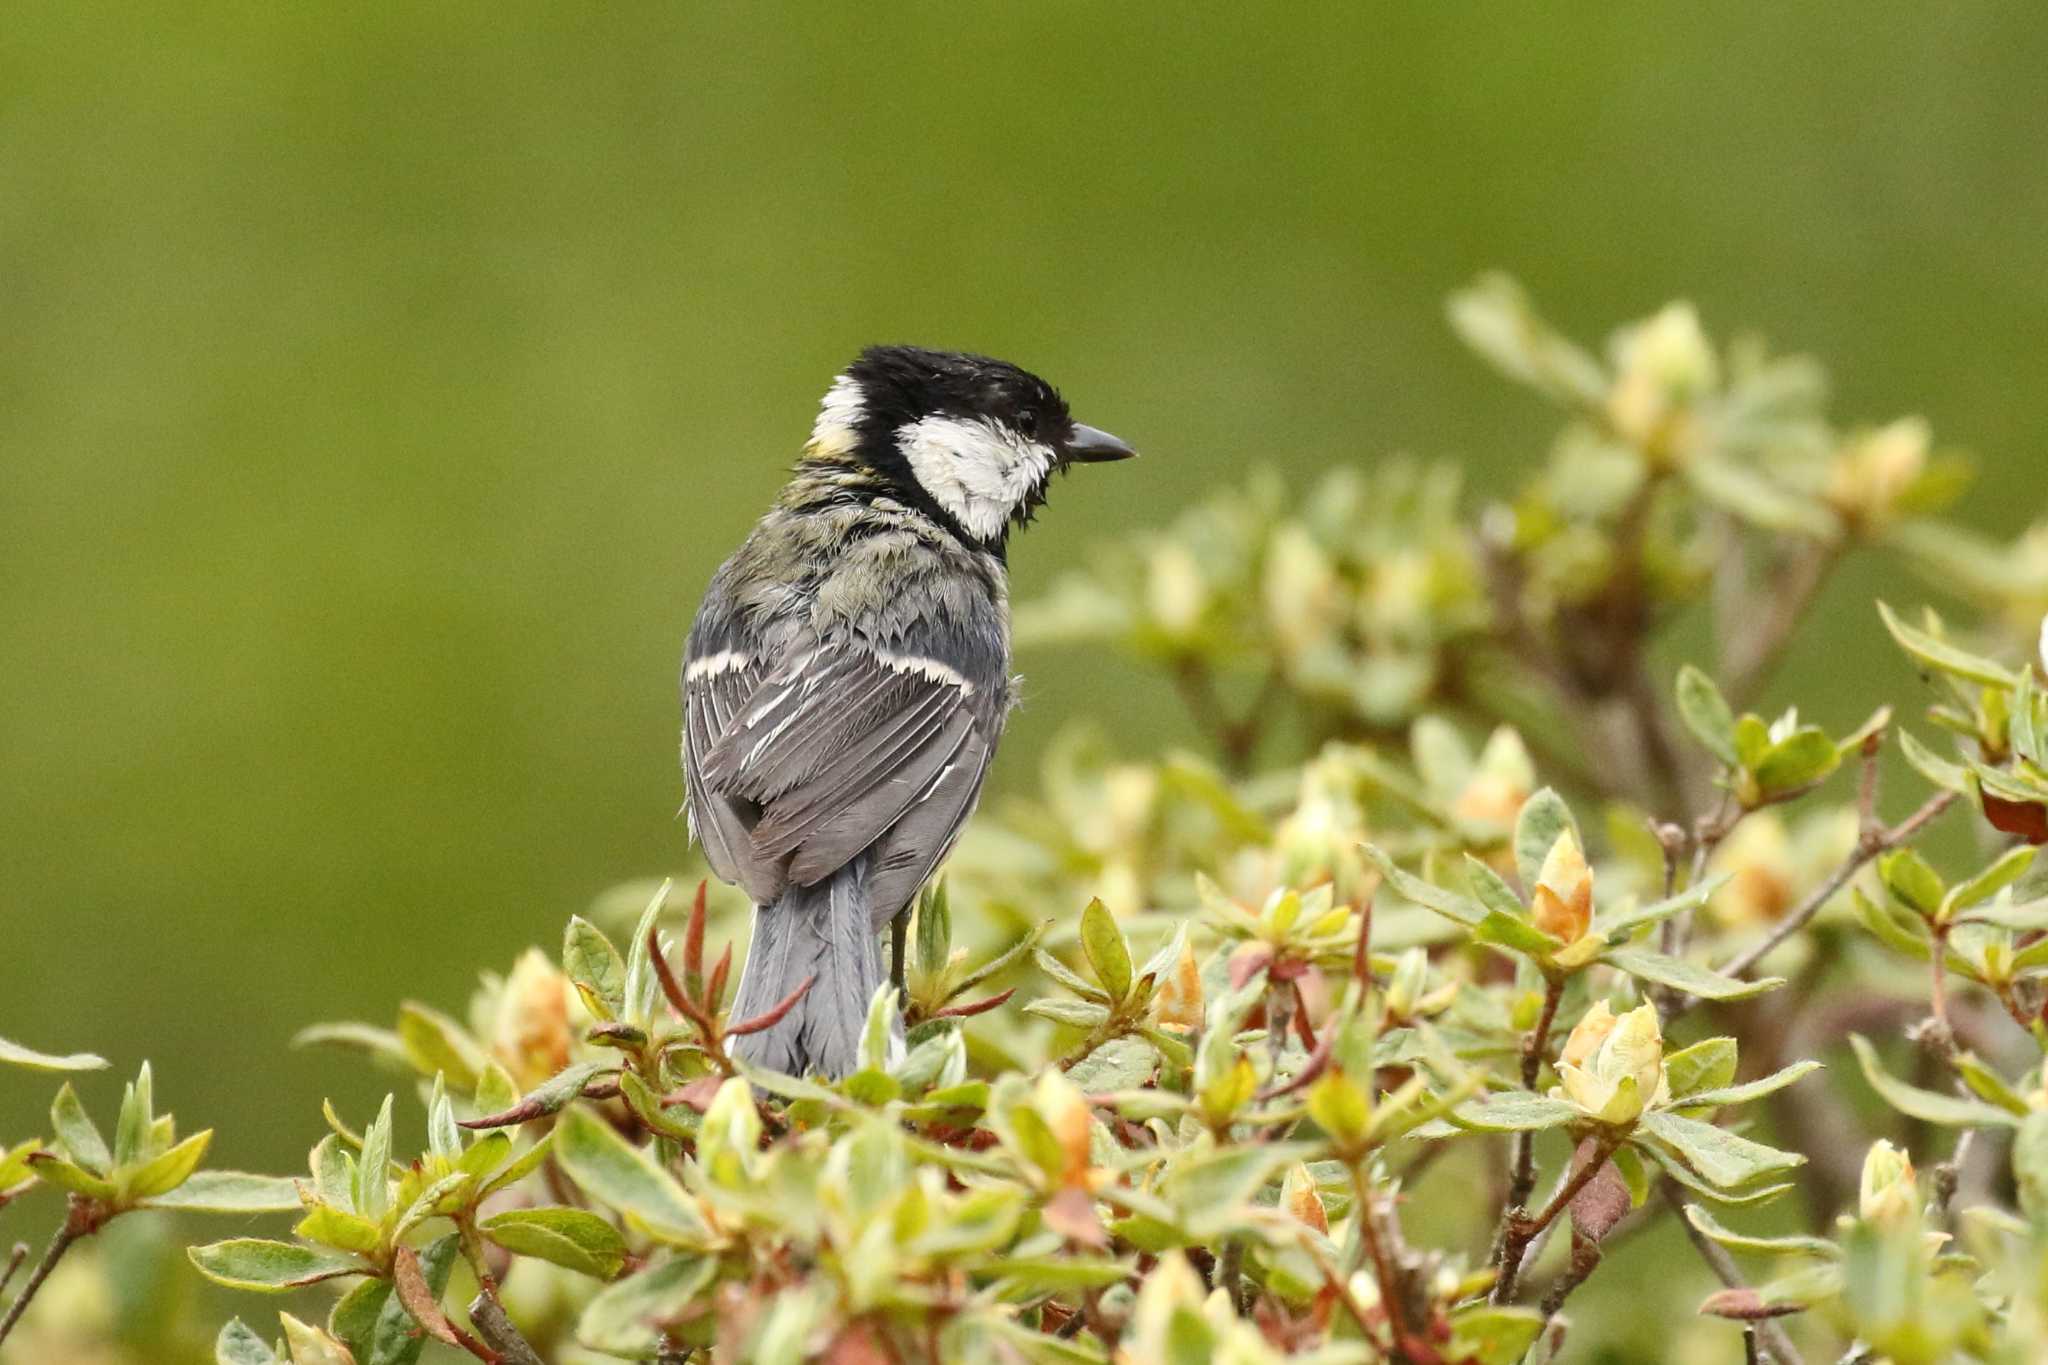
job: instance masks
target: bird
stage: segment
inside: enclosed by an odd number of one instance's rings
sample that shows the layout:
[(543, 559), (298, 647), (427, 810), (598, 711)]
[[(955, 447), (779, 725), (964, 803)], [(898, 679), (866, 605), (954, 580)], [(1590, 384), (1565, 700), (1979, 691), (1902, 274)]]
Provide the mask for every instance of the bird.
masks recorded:
[(882, 978), (880, 932), (894, 926), (891, 980), (901, 989), (905, 932), (912, 902), (951, 849), (974, 809), (1018, 689), (1010, 670), (1008, 538), (1041, 508), (1051, 478), (1075, 465), (1130, 459), (1135, 449), (1106, 431), (1075, 421), (1055, 387), (1015, 364), (973, 353), (893, 345), (868, 347), (828, 386), (807, 441), (779, 498), (711, 579), (689, 633), (682, 665), (682, 751), (689, 829), (714, 873), (753, 901), (753, 934), (730, 1017), (754, 1020), (802, 992), (772, 1025), (731, 1040), (739, 1060), (789, 1075), (840, 1078), (859, 1068), (861, 1034)]

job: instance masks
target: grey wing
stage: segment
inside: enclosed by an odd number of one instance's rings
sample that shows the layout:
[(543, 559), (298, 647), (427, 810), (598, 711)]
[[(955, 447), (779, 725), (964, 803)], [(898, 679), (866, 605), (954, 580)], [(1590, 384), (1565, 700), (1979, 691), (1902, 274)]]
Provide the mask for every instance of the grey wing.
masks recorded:
[(1000, 732), (1005, 710), (997, 698), (954, 761), (936, 775), (925, 792), (875, 846), (875, 861), (869, 872), (869, 888), (877, 926), (910, 902), (950, 851), (976, 805)]
[(880, 652), (844, 638), (798, 652), (764, 676), (698, 763), (703, 787), (733, 809), (758, 813), (746, 829), (745, 849), (734, 848), (736, 863), (802, 885), (816, 884), (868, 849), (878, 846), (893, 872), (890, 892), (903, 900), (873, 896), (875, 919), (889, 919), (915, 889), (893, 890), (911, 868), (927, 872), (954, 839), (978, 789), (1002, 712), (999, 680), (972, 679), (940, 661)]
[(738, 715), (767, 671), (761, 662), (745, 651), (725, 648), (703, 656), (686, 655), (683, 679), (685, 721), (683, 755), (690, 826), (716, 875), (741, 887), (758, 903), (770, 903), (781, 893), (781, 869), (754, 858), (750, 833), (761, 816), (758, 806), (714, 791), (704, 777), (704, 760)]

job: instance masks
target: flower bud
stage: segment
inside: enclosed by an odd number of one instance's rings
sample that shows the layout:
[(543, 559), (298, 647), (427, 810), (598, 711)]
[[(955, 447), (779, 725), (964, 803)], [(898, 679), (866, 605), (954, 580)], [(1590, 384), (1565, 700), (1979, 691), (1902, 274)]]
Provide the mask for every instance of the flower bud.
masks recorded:
[(1885, 1140), (1879, 1140), (1869, 1149), (1862, 1167), (1859, 1196), (1859, 1216), (1868, 1223), (1897, 1224), (1917, 1217), (1920, 1210), (1916, 1173), (1908, 1155)]
[(568, 1063), (573, 1039), (570, 1024), (570, 1003), (574, 989), (566, 976), (538, 948), (530, 948), (518, 959), (498, 994), (490, 1026), (491, 1051), (524, 1088), (556, 1074)]
[(1533, 919), (1537, 927), (1567, 943), (1575, 942), (1585, 934), (1591, 923), (1593, 899), (1593, 875), (1571, 830), (1567, 827), (1559, 835), (1542, 864), (1533, 896)]
[(1608, 417), (1616, 432), (1643, 451), (1652, 462), (1666, 467), (1683, 463), (1693, 444), (1696, 425), (1688, 408), (1719, 385), (1718, 363), (1691, 304), (1674, 302), (1649, 319), (1618, 334), (1610, 350), (1617, 375), (1608, 399)]
[(1152, 621), (1169, 637), (1184, 638), (1194, 635), (1209, 598), (1209, 590), (1200, 565), (1189, 548), (1177, 542), (1159, 543), (1149, 555), (1147, 585), (1147, 609)]
[(1926, 422), (1918, 417), (1901, 419), (1875, 431), (1860, 434), (1836, 454), (1829, 471), (1826, 499), (1846, 518), (1867, 528), (1881, 526), (1896, 518), (1896, 503), (1926, 471), (1932, 437)]
[(1086, 1186), (1090, 1160), (1091, 1113), (1083, 1093), (1060, 1071), (1052, 1068), (1041, 1075), (1033, 1092), (1032, 1105), (1047, 1124), (1060, 1149), (1064, 1163), (1061, 1179), (1063, 1184)]
[(1276, 530), (1267, 552), (1262, 588), (1266, 615), (1281, 651), (1290, 657), (1305, 652), (1328, 634), (1342, 610), (1342, 591), (1331, 559), (1305, 527), (1289, 523)]
[(1557, 1067), (1560, 1084), (1552, 1093), (1567, 1099), (1598, 1123), (1617, 1126), (1631, 1123), (1648, 1107), (1669, 1101), (1669, 1089), (1664, 1075), (1662, 1038), (1655, 1006), (1645, 1004), (1617, 1018), (1603, 1000), (1592, 1007), (1568, 1037)]
[(1297, 1163), (1287, 1171), (1282, 1185), (1281, 1202), (1283, 1208), (1298, 1221), (1320, 1233), (1329, 1233), (1327, 1212), (1318, 1191), (1314, 1177), (1305, 1164)]
[(1184, 941), (1178, 958), (1158, 987), (1152, 1002), (1153, 1019), (1159, 1028), (1179, 1034), (1191, 1034), (1200, 1029), (1203, 1020), (1204, 1004), (1200, 970), (1192, 947)]
[(1427, 949), (1417, 946), (1405, 950), (1397, 961), (1386, 991), (1385, 1005), (1390, 1017), (1405, 1021), (1415, 1016), (1425, 988), (1429, 963)]

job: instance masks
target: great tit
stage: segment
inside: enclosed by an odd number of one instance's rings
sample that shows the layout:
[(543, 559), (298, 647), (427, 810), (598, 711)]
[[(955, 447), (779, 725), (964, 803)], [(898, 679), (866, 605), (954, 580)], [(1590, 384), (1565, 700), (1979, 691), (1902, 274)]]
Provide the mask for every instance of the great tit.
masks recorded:
[(754, 901), (753, 936), (733, 1008), (736, 1020), (764, 1014), (812, 978), (812, 985), (775, 1025), (734, 1040), (743, 1059), (784, 1073), (842, 1076), (855, 1069), (869, 1002), (882, 981), (879, 933), (895, 922), (895, 978), (901, 984), (903, 933), (911, 902), (953, 845), (974, 808), (1013, 699), (1006, 565), (1007, 537), (1042, 505), (1050, 477), (1074, 464), (1126, 459), (1136, 452), (1109, 433), (1075, 422), (1053, 386), (1013, 364), (973, 354), (884, 345), (866, 350), (831, 384), (789, 484), (735, 554), (717, 570), (695, 619), (682, 663), (683, 755), (690, 827), (715, 872)]

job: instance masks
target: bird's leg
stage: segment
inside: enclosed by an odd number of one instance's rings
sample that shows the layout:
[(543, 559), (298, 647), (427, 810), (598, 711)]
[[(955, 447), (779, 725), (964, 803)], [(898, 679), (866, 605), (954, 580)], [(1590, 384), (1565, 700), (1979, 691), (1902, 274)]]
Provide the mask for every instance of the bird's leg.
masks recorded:
[(892, 948), (891, 983), (898, 993), (900, 1003), (905, 986), (905, 956), (907, 944), (907, 935), (911, 912), (910, 906), (906, 905), (893, 919), (891, 925)]

